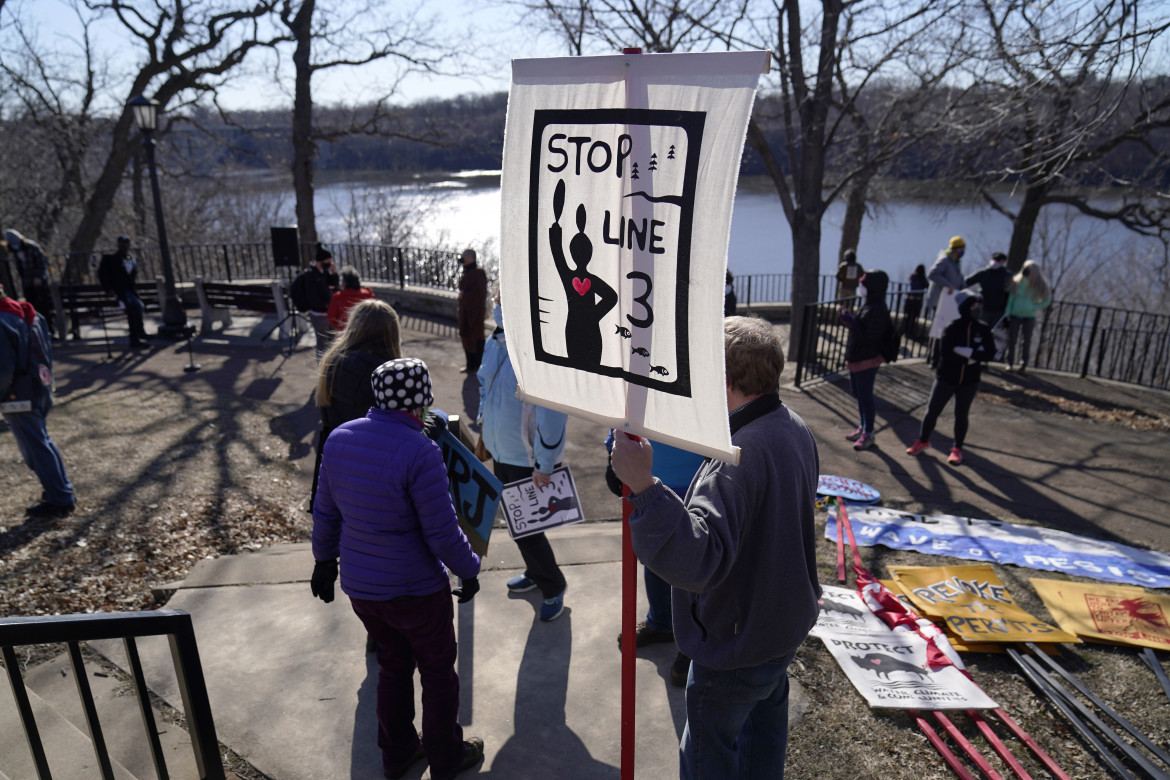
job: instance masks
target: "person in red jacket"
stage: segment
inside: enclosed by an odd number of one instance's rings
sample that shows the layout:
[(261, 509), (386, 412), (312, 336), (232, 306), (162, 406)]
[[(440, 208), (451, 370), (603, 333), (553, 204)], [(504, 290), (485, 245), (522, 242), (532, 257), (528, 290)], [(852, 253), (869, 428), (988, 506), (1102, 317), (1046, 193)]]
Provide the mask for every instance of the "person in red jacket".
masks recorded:
[(334, 331), (339, 332), (344, 329), (348, 315), (349, 310), (360, 301), (374, 299), (376, 295), (368, 288), (362, 287), (357, 270), (351, 266), (345, 266), (340, 271), (341, 288), (332, 295), (327, 311), (327, 318)]

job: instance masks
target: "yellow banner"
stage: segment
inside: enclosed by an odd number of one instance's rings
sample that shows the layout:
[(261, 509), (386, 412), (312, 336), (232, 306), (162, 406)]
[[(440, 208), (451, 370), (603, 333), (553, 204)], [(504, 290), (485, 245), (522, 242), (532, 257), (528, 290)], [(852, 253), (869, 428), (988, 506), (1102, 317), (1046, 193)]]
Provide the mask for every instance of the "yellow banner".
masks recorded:
[[(920, 615), (944, 629), (947, 639), (955, 650), (960, 653), (970, 652), (975, 653), (1004, 653), (1005, 651), (1002, 645), (991, 643), (978, 643), (966, 642), (947, 629), (946, 623), (941, 617), (925, 614)], [(899, 583), (891, 579), (887, 580), (883, 579), (878, 581), (909, 608), (918, 612), (917, 608), (907, 595), (903, 591)]]
[(942, 618), (950, 632), (965, 642), (998, 643), (1023, 642), (1047, 643), (1054, 642), (1080, 642), (1074, 634), (1063, 631), (1039, 620), (1019, 607), (988, 563), (939, 567), (889, 567), (901, 589), (924, 616)]
[(1170, 651), (1170, 596), (1151, 593), (1140, 588), (1128, 586), (1053, 580), (1034, 578), (1030, 582), (1054, 618), (1062, 628), (1085, 638)]

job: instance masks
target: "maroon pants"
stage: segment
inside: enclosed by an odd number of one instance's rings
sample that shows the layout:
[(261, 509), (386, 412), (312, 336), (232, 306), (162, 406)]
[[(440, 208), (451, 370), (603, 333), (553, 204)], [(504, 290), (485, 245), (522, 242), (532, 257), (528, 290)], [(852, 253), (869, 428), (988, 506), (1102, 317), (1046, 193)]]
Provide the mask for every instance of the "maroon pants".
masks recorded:
[(414, 700), (413, 673), (417, 665), (422, 687), (422, 742), (433, 776), (442, 777), (453, 773), (463, 758), (463, 731), (457, 720), (459, 705), (459, 680), (455, 670), (456, 648), (451, 590), (445, 589), (436, 593), (399, 601), (379, 601), (350, 598), (353, 609), (377, 644), (377, 657), (380, 669), (377, 693), (378, 746), (381, 750), (384, 770), (395, 771), (405, 765), (418, 748), (419, 740), (414, 724)]

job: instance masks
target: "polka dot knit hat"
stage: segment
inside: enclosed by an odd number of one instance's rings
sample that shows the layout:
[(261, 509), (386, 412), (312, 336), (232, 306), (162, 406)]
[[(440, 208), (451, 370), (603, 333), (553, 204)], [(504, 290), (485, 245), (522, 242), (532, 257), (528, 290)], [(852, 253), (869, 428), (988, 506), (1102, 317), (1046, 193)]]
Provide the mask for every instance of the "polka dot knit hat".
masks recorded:
[(415, 358), (399, 358), (384, 363), (376, 368), (371, 375), (371, 381), (377, 407), (382, 409), (408, 411), (431, 406), (434, 400), (428, 368), (422, 360)]

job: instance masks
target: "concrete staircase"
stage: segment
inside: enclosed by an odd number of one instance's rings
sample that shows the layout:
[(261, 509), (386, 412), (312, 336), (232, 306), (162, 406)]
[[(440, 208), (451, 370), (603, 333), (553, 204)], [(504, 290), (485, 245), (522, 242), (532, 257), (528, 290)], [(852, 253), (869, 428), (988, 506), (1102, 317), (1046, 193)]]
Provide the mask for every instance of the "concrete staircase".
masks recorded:
[[(53, 780), (69, 780), (101, 777), (101, 771), (87, 725), (72, 666), (66, 652), (55, 658), (28, 669), (22, 674)], [(119, 780), (151, 780), (157, 777), (136, 696), (128, 677), (114, 665), (90, 653), (85, 668), (115, 778)], [(21, 725), (16, 703), (9, 684), (0, 684), (0, 780), (31, 780), (37, 777), (35, 764)], [(169, 776), (175, 780), (198, 778), (192, 745), (186, 731), (174, 722), (174, 710), (153, 706), (154, 715)]]

